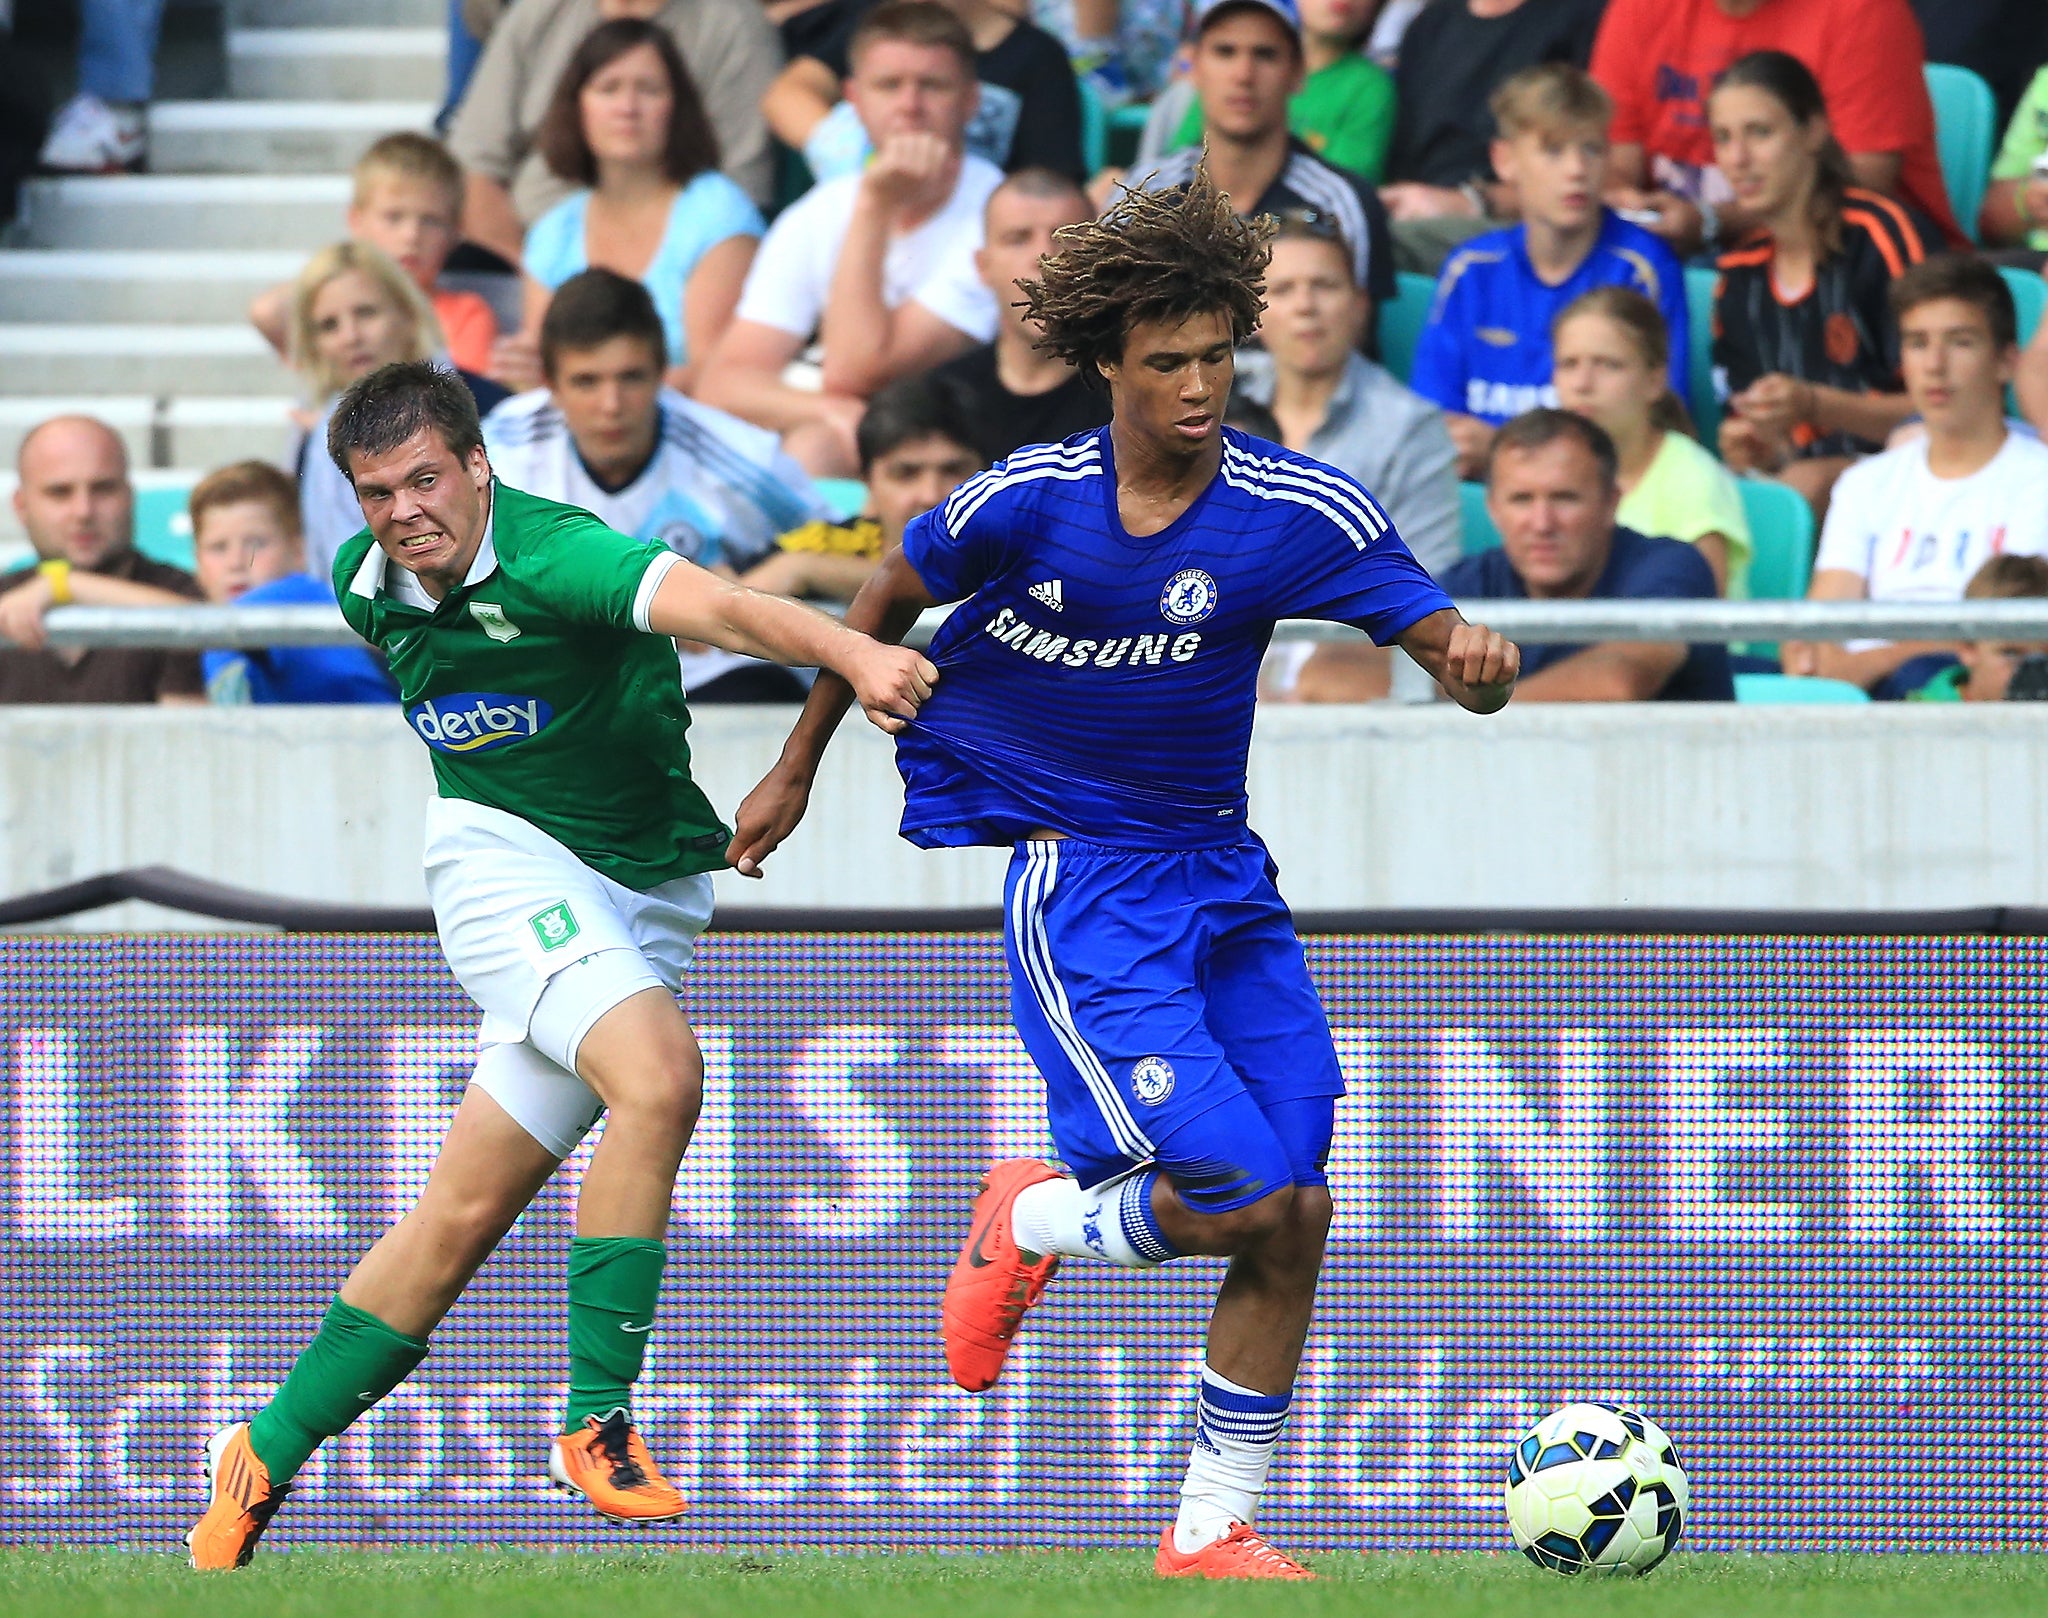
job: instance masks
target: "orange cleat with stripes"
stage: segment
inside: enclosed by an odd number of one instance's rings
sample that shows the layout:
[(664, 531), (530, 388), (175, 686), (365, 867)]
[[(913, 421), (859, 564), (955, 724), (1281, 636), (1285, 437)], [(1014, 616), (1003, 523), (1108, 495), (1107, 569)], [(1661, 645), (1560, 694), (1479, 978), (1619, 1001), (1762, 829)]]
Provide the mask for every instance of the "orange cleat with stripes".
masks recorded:
[(1012, 1236), (1012, 1212), (1017, 1195), (1030, 1186), (1060, 1177), (1058, 1169), (1038, 1159), (1017, 1159), (999, 1163), (986, 1172), (974, 1204), (969, 1232), (949, 1277), (942, 1305), (942, 1332), (949, 1371), (957, 1384), (969, 1392), (985, 1391), (997, 1381), (1023, 1315), (1037, 1302), (1059, 1265), (1054, 1255), (1026, 1257)]
[(267, 1470), (249, 1443), (249, 1424), (243, 1421), (217, 1431), (206, 1443), (204, 1468), (210, 1495), (204, 1514), (186, 1536), (192, 1567), (201, 1570), (233, 1570), (251, 1562), (259, 1539), (274, 1514), (290, 1493), (290, 1483), (272, 1486)]
[(1213, 1579), (1265, 1579), (1299, 1581), (1316, 1579), (1316, 1575), (1276, 1549), (1249, 1524), (1238, 1522), (1226, 1536), (1186, 1555), (1175, 1549), (1172, 1525), (1163, 1532), (1155, 1560), (1155, 1572), (1162, 1577), (1197, 1577)]
[(548, 1464), (549, 1481), (559, 1490), (583, 1496), (605, 1519), (630, 1525), (673, 1520), (689, 1509), (682, 1495), (662, 1477), (637, 1429), (622, 1408), (603, 1418), (586, 1416), (583, 1430), (555, 1438)]

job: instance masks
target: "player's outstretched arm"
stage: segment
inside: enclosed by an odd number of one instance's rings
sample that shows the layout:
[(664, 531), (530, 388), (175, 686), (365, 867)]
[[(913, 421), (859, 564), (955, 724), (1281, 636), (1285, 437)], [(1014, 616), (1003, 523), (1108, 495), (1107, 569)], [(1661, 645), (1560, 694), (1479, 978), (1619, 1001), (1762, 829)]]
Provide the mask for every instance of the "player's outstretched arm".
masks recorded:
[(938, 671), (920, 652), (883, 642), (807, 605), (754, 590), (682, 560), (669, 568), (650, 604), (647, 624), (653, 633), (708, 643), (735, 652), (793, 666), (821, 668), (835, 675), (849, 702), (857, 700), (873, 723), (890, 733), (901, 730), (931, 693)]
[(1445, 608), (1419, 621), (1398, 637), (1398, 643), (1466, 710), (1477, 713), (1493, 713), (1506, 706), (1520, 671), (1520, 648), (1497, 632), (1465, 621), (1455, 610)]
[[(744, 876), (760, 877), (760, 863), (784, 841), (802, 819), (822, 754), (855, 696), (846, 680), (829, 671), (818, 678), (773, 770), (745, 797), (735, 817), (735, 835), (728, 849), (728, 862)], [(890, 553), (860, 590), (846, 612), (844, 626), (884, 644), (900, 641), (925, 609), (937, 603), (899, 549)]]

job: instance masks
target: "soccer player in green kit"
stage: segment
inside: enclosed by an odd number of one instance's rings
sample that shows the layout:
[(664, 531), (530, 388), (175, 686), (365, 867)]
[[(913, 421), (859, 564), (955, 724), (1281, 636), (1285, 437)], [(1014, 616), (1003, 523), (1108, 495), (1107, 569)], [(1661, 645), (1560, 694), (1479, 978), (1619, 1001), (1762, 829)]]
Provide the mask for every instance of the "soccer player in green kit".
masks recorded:
[(919, 653), (880, 643), (804, 606), (744, 589), (653, 544), (626, 539), (587, 514), (495, 483), (470, 395), (459, 378), (425, 363), (387, 366), (354, 385), (334, 409), (326, 448), (353, 484), (368, 525), (339, 551), (334, 581), (346, 620), (389, 658), (409, 723), (432, 751), (437, 790), (427, 812), (426, 872), (440, 938), (453, 972), (484, 1013), (474, 1075), (418, 1202), (359, 1262), (272, 1401), (251, 1420), (218, 1431), (207, 1444), (208, 1509), (187, 1538), (195, 1568), (243, 1566), (307, 1457), (398, 1385), (426, 1356), (428, 1336), (515, 1220), (601, 1113), (611, 1115), (581, 1188), (568, 1272), (570, 1399), (547, 1465), (552, 1480), (615, 1521), (666, 1521), (686, 1509), (633, 1428), (629, 1401), (655, 1317), (673, 1185), (700, 1105), (702, 1058), (675, 993), (713, 904), (709, 872), (724, 866), (729, 833), (691, 777), (674, 637), (843, 676), (878, 727), (898, 731), (929, 694), (937, 672)]

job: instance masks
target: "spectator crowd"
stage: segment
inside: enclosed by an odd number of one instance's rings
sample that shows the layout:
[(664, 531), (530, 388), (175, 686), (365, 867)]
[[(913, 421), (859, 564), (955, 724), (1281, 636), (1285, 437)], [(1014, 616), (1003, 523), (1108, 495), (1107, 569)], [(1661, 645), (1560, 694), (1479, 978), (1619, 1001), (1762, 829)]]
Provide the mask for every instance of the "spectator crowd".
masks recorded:
[[(368, 650), (296, 648), (192, 655), (45, 645), (52, 606), (330, 602), (332, 557), (362, 521), (351, 489), (323, 452), (326, 414), (350, 382), (393, 360), (436, 360), (475, 395), (497, 476), (764, 589), (845, 602), (917, 512), (1018, 447), (1099, 429), (1109, 415), (1102, 382), (1039, 350), (1014, 287), (1116, 188), (1180, 185), (1203, 163), (1239, 212), (1276, 220), (1263, 328), (1239, 357), (1231, 424), (1323, 459), (1370, 488), (1423, 564), (1458, 598), (1714, 598), (1779, 587), (1786, 530), (1816, 532), (1811, 598), (1942, 602), (2048, 594), (2048, 323), (2023, 331), (2048, 289), (2048, 4), (1977, 0), (1970, 28), (1932, 0), (470, 0), (451, 8), (450, 90), (440, 136), (395, 131), (364, 152), (334, 240), (248, 311), (299, 388), (302, 446), (292, 466), (247, 461), (211, 471), (190, 493), (191, 570), (139, 552), (123, 440), (89, 415), (53, 416), (21, 440), (14, 508), (38, 561), (0, 581), (0, 702), (381, 702), (396, 693)], [(1746, 671), (1842, 683), (1876, 699), (2001, 700), (2030, 646), (1786, 643), (1767, 661), (1715, 645), (1525, 646), (1521, 700), (1728, 700)], [(118, 172), (144, 163), (158, 0), (83, 0), (78, 93), (49, 124), (40, 163), (55, 172)], [(1978, 202), (1949, 195), (1926, 41), (1981, 73), (2005, 117)], [(1391, 670), (1369, 646), (1277, 646), (1261, 677), (1267, 701), (1359, 701), (1387, 694)], [(805, 687), (790, 671), (685, 646), (681, 673), (694, 701), (797, 701)], [(1108, 127), (1134, 154), (1107, 167)]]

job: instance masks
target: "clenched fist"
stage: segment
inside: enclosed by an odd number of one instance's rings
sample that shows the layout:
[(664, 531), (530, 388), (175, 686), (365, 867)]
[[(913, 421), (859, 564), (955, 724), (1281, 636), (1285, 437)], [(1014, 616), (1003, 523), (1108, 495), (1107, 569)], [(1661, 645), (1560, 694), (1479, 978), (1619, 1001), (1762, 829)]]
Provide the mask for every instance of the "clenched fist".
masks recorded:
[(852, 688), (854, 695), (872, 723), (889, 734), (899, 734), (929, 698), (940, 673), (928, 659), (914, 649), (862, 639), (865, 643), (854, 650), (838, 670)]
[(1505, 637), (1481, 624), (1460, 622), (1452, 627), (1444, 658), (1443, 679), (1453, 696), (1472, 712), (1494, 712), (1506, 704), (1521, 669), (1520, 649)]

